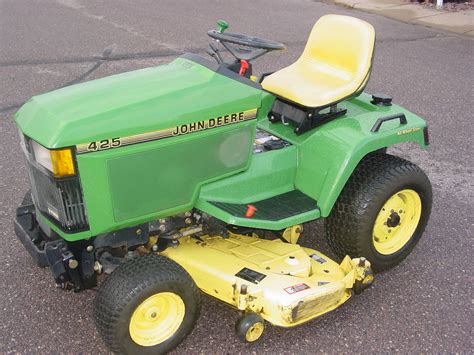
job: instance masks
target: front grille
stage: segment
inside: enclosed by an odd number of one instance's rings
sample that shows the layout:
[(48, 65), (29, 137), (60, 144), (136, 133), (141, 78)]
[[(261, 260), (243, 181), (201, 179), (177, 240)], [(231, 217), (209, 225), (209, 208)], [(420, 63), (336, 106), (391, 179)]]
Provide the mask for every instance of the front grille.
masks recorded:
[(60, 179), (56, 179), (34, 163), (27, 158), (28, 172), (32, 190), (32, 196), (36, 207), (46, 216), (63, 230), (67, 232), (76, 232), (88, 229), (88, 222), (80, 182), (78, 176), (71, 177)]

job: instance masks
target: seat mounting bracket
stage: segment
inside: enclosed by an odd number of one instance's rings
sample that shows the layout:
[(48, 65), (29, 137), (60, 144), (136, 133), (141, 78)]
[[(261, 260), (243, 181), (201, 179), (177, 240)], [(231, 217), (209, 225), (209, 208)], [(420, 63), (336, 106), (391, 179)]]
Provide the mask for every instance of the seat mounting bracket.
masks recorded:
[[(290, 124), (294, 126), (294, 131), (298, 136), (334, 119), (344, 115), (347, 111), (347, 109), (338, 108), (336, 104), (327, 107), (319, 108), (310, 108), (299, 106), (277, 99), (274, 103), (268, 117), (272, 123), (281, 122), (286, 125)], [(320, 113), (321, 111), (329, 109), (329, 112)]]

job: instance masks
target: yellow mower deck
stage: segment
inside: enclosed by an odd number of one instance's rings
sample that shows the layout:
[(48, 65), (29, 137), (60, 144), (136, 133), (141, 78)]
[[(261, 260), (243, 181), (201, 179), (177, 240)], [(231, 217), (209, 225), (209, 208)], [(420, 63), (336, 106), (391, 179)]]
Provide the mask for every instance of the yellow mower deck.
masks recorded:
[(231, 305), (240, 310), (258, 313), (266, 320), (275, 325), (286, 327), (295, 326), (332, 310), (339, 306), (351, 297), (351, 290), (356, 280), (362, 281), (366, 270), (371, 267), (367, 261), (360, 263), (359, 259), (345, 258), (340, 265), (319, 252), (293, 244), (285, 243), (280, 240), (267, 240), (241, 235), (231, 234), (229, 238), (204, 236), (200, 237), (184, 237), (180, 239), (180, 245), (175, 248), (168, 248), (162, 253), (182, 266), (191, 276), (202, 291)]

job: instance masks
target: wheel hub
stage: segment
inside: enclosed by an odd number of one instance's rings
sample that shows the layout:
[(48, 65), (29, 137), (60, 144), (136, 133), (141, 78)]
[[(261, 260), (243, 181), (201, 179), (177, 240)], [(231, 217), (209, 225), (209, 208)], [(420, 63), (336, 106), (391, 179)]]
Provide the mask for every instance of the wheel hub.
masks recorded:
[(401, 218), (399, 214), (396, 212), (392, 212), (387, 220), (387, 226), (393, 228), (399, 225), (400, 223)]
[(129, 329), (130, 336), (134, 342), (142, 346), (153, 346), (162, 343), (171, 337), (178, 329), (184, 319), (185, 307), (183, 300), (176, 294), (169, 292), (164, 292), (153, 295), (142, 302), (134, 311), (130, 320)]
[(373, 231), (373, 245), (377, 252), (384, 255), (390, 255), (402, 249), (409, 241), (417, 228), (421, 215), (422, 206), (420, 197), (418, 193), (411, 189), (406, 189), (398, 192), (393, 195), (385, 202), (375, 220)]
[(257, 322), (249, 328), (246, 334), (246, 340), (249, 342), (254, 342), (254, 341), (258, 340), (263, 333), (264, 329), (264, 324), (260, 322)]

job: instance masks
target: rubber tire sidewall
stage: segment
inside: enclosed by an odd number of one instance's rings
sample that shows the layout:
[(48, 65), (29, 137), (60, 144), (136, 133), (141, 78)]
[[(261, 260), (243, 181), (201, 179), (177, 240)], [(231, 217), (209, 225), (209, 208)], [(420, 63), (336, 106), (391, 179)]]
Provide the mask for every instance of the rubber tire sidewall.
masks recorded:
[[(367, 235), (370, 239), (367, 244), (370, 247), (364, 255), (369, 260), (377, 263), (376, 270), (391, 268), (407, 257), (414, 248), (422, 236), (430, 215), (431, 203), (431, 193), (426, 191), (426, 187), (420, 176), (413, 176), (413, 182), (409, 182), (400, 184), (396, 181), (392, 181), (393, 185), (392, 189), (383, 190), (378, 197), (377, 201), (374, 201), (374, 207), (367, 216), (372, 222), (368, 228)], [(384, 204), (390, 197), (405, 189), (410, 189), (416, 191), (421, 200), (421, 215), (416, 229), (412, 236), (402, 248), (395, 252), (387, 255), (379, 253), (376, 249), (373, 240), (373, 229), (376, 219)], [(379, 265), (383, 265), (381, 269)]]
[[(119, 337), (129, 340), (122, 345), (124, 345), (126, 353), (134, 354), (139, 353), (148, 353), (153, 354), (166, 352), (178, 346), (181, 341), (181, 334), (183, 330), (193, 326), (194, 322), (191, 316), (194, 310), (190, 309), (194, 303), (190, 298), (189, 291), (183, 289), (172, 283), (164, 283), (157, 285), (151, 285), (146, 289), (140, 293), (140, 296), (135, 298), (123, 311), (124, 313), (123, 318), (121, 321)], [(136, 344), (130, 336), (129, 327), (130, 321), (134, 311), (146, 299), (158, 293), (162, 293), (163, 292), (171, 292), (181, 297), (185, 305), (185, 314), (183, 320), (175, 334), (163, 342), (154, 346), (146, 347)]]
[[(121, 299), (116, 302), (113, 299), (110, 304), (120, 304), (127, 303), (122, 307), (117, 306), (110, 314), (118, 314), (117, 320), (115, 324), (111, 324), (112, 329), (103, 336), (105, 341), (111, 350), (116, 352), (128, 354), (161, 354), (166, 353), (178, 346), (191, 331), (199, 315), (200, 309), (200, 294), (188, 273), (181, 267), (177, 264), (163, 256), (150, 255), (139, 258), (166, 258), (167, 262), (174, 263), (174, 273), (177, 269), (183, 275), (175, 275), (175, 279), (156, 282), (155, 277), (147, 278), (146, 275), (137, 275), (136, 282), (128, 280), (127, 285), (128, 291), (117, 285), (118, 292), (108, 293), (107, 298), (112, 294)], [(130, 335), (129, 328), (130, 321), (133, 313), (142, 302), (148, 298), (158, 293), (171, 292), (181, 297), (185, 305), (185, 314), (182, 322), (176, 332), (169, 338), (163, 342), (153, 346), (142, 346), (134, 342)], [(121, 265), (106, 279), (104, 283), (109, 282), (119, 283), (123, 278), (127, 276), (122, 270), (127, 267), (127, 263), (135, 261), (133, 259)], [(160, 269), (157, 267), (154, 272), (159, 273)], [(96, 299), (96, 303), (100, 302), (100, 299)], [(150, 272), (150, 270), (144, 270), (144, 272)], [(116, 279), (110, 279), (115, 275)]]
[(251, 342), (246, 339), (246, 334), (249, 329), (255, 324), (261, 322), (265, 328), (265, 323), (263, 318), (259, 314), (251, 312), (253, 313), (247, 313), (241, 316), (236, 323), (235, 328), (236, 334), (241, 341), (248, 343), (255, 343), (260, 339), (263, 334), (255, 341)]
[[(430, 181), (424, 172), (416, 165), (402, 158), (378, 152), (367, 155), (357, 166), (337, 200), (330, 214), (326, 220), (326, 236), (331, 247), (338, 256), (365, 257), (369, 260), (373, 271), (378, 272), (394, 267), (409, 255), (421, 237), (427, 224), (430, 215), (432, 202), (432, 193)], [(376, 218), (386, 201), (396, 193), (406, 189), (411, 189), (417, 192), (421, 199), (422, 209), (419, 222), (415, 231), (409, 241), (397, 252), (387, 255), (379, 253), (375, 248), (373, 241), (373, 230)]]

